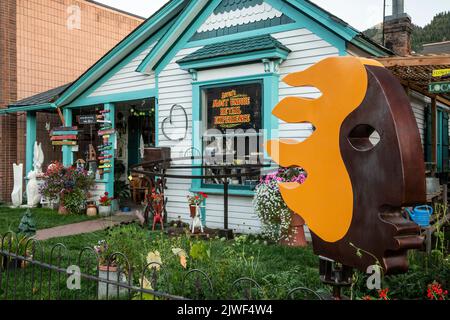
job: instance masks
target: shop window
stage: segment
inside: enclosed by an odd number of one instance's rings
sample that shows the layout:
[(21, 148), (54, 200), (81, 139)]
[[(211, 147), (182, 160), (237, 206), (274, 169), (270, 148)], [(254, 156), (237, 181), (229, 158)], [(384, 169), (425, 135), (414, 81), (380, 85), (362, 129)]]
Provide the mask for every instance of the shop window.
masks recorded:
[[(203, 135), (202, 144), (203, 164), (208, 165), (222, 165), (226, 166), (250, 164), (259, 164), (262, 160), (263, 154), (263, 85), (261, 81), (247, 83), (227, 84), (222, 86), (206, 87), (201, 88)], [(244, 169), (238, 167), (233, 169), (205, 169), (208, 175), (223, 174), (243, 174), (238, 178), (232, 178), (231, 186), (247, 187), (251, 188), (257, 183), (257, 177), (245, 177)], [(203, 185), (217, 185), (223, 183), (217, 179), (211, 178), (203, 181)]]

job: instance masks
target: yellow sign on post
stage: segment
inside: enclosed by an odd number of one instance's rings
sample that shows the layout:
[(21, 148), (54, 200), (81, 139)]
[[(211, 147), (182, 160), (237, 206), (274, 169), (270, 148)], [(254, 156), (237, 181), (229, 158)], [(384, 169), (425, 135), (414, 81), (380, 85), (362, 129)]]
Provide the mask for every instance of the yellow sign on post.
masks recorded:
[(450, 75), (450, 69), (440, 69), (436, 70), (433, 70), (432, 76), (435, 77), (440, 77), (448, 75)]

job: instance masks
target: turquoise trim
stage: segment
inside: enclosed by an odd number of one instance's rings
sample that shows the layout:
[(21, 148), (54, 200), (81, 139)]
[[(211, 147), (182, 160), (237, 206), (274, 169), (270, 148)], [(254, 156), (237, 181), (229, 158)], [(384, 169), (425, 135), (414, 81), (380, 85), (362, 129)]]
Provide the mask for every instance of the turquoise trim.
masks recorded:
[[(105, 173), (104, 175), (104, 179), (106, 182), (106, 192), (108, 192), (111, 198), (112, 197), (114, 196), (114, 167), (115, 163), (114, 158), (114, 149), (112, 152), (113, 157), (111, 160), (111, 166), (110, 173)], [(115, 128), (115, 108), (114, 104), (110, 103), (106, 103), (105, 105), (104, 103), (104, 110), (110, 110), (109, 117), (110, 122), (111, 120), (111, 124), (112, 128)], [(110, 142), (114, 143), (115, 135), (117, 134), (111, 134), (109, 140)]]
[(78, 100), (74, 103), (67, 106), (66, 108), (76, 108), (95, 105), (100, 104), (121, 102), (135, 100), (150, 98), (157, 96), (157, 89), (150, 89), (148, 90), (144, 90), (127, 92), (114, 94), (110, 95), (91, 97)]
[(307, 29), (312, 32), (325, 41), (339, 50), (339, 55), (343, 56), (347, 55), (346, 46), (346, 40), (351, 40), (356, 34), (353, 28), (343, 28), (343, 26), (332, 19), (325, 14), (323, 10), (316, 10), (319, 9), (305, 1), (291, 0), (286, 0), (282, 2), (278, 0), (265, 0), (274, 8), (281, 11), (302, 25), (302, 27)]
[(42, 104), (40, 105), (24, 106), (18, 107), (14, 107), (10, 108), (0, 109), (0, 115), (4, 114), (8, 114), (20, 112), (38, 111), (45, 110), (52, 110), (57, 108), (54, 104)]
[[(135, 93), (139, 95), (140, 92), (144, 92), (146, 90), (140, 90), (132, 92), (127, 92), (118, 94), (97, 96), (95, 97), (91, 97), (100, 87), (106, 83), (115, 75), (129, 64), (136, 58), (162, 37), (168, 28), (171, 24), (163, 28), (157, 33), (146, 41), (137, 49), (130, 54), (98, 80), (92, 85), (81, 95), (78, 98), (71, 102), (69, 106), (83, 106), (91, 104), (103, 104), (109, 102), (115, 102), (126, 101), (120, 96), (125, 95), (132, 95)], [(109, 100), (108, 96), (112, 96), (114, 100)], [(93, 103), (89, 101), (94, 101)], [(139, 99), (143, 97), (139, 97)]]
[[(178, 42), (179, 37), (175, 34), (180, 28), (187, 29), (185, 28), (191, 29), (190, 25), (198, 25), (198, 20), (205, 21), (204, 17), (205, 11), (210, 15), (221, 0), (214, 0), (210, 1), (206, 0), (192, 0), (179, 16), (178, 18), (165, 35), (141, 63), (136, 70), (138, 72), (146, 73), (146, 71), (155, 70), (156, 67), (161, 59), (163, 59), (166, 52), (163, 51), (169, 42), (173, 41)], [(207, 8), (215, 7), (209, 10), (204, 10), (200, 17), (201, 18), (196, 18), (197, 14), (196, 11), (200, 12), (209, 2), (213, 3)], [(182, 37), (184, 40), (185, 36)]]
[[(203, 152), (201, 137), (203, 133), (203, 128), (201, 125), (202, 118), (201, 101), (201, 91), (202, 89), (231, 84), (242, 84), (260, 81), (263, 86), (263, 121), (264, 137), (265, 141), (277, 138), (279, 125), (276, 117), (272, 116), (272, 110), (278, 102), (279, 96), (279, 75), (274, 73), (266, 73), (262, 74), (240, 77), (198, 82), (193, 82), (193, 92), (192, 111), (193, 127), (192, 144), (195, 149)], [(191, 192), (203, 192), (217, 194), (223, 194), (223, 190), (217, 189), (219, 187), (202, 185), (201, 179), (192, 179)], [(229, 186), (230, 195), (254, 196), (254, 191), (250, 190), (246, 186), (236, 187)], [(192, 169), (193, 176), (201, 175), (202, 169)], [(201, 165), (201, 159), (194, 159), (192, 165)], [(265, 157), (269, 157), (265, 152)]]
[[(73, 156), (73, 152), (72, 150), (73, 146), (64, 146), (62, 147), (63, 157), (63, 165), (67, 167), (73, 165), (74, 161)], [(67, 108), (63, 109), (63, 113), (65, 121), (65, 126), (69, 127), (73, 125), (73, 117), (72, 110)]]
[(188, 42), (183, 48), (191, 48), (200, 47), (211, 44), (224, 42), (248, 38), (265, 34), (272, 34), (281, 32), (294, 30), (297, 29), (302, 28), (302, 25), (296, 22), (294, 23), (261, 29), (258, 30), (246, 31), (239, 33), (211, 38), (207, 39)]
[(77, 135), (78, 133), (78, 131), (53, 131), (53, 135)]
[(391, 52), (387, 50), (389, 49), (382, 50), (384, 49), (382, 47), (378, 47), (364, 39), (358, 36), (353, 39), (350, 42), (354, 45), (358, 47), (362, 50), (372, 55), (373, 56), (378, 56), (395, 55)]
[[(185, 2), (182, 0), (172, 0), (167, 5), (157, 12), (150, 18), (134, 31), (102, 58), (90, 69), (85, 73), (60, 96), (56, 102), (57, 107), (66, 104), (67, 104), (69, 99), (75, 94), (79, 93), (85, 90), (88, 82), (102, 69), (108, 66), (112, 60), (120, 58), (127, 55), (134, 49), (132, 45), (139, 42), (142, 38), (146, 39), (157, 32), (160, 28), (159, 24), (166, 23), (165, 19), (169, 13), (176, 9)], [(156, 30), (151, 30), (156, 27)]]
[(160, 59), (156, 62), (154, 70), (158, 73), (165, 68), (181, 49), (188, 43), (190, 39), (200, 27), (213, 12), (216, 7), (217, 7), (221, 0), (211, 0), (209, 6), (205, 7), (201, 13), (193, 22), (190, 27), (186, 29), (181, 37), (178, 37), (178, 39), (169, 51), (165, 53), (164, 57)]
[(26, 115), (26, 163), (25, 167), (26, 171), (25, 170), (26, 175), (31, 171), (33, 170), (34, 146), (36, 141), (36, 112), (34, 111), (28, 111)]
[(233, 64), (241, 64), (260, 60), (265, 59), (287, 59), (289, 52), (278, 48), (274, 49), (240, 54), (238, 54), (207, 59), (203, 59), (198, 61), (186, 62), (179, 62), (180, 67), (185, 70), (194, 69), (202, 69), (228, 65)]

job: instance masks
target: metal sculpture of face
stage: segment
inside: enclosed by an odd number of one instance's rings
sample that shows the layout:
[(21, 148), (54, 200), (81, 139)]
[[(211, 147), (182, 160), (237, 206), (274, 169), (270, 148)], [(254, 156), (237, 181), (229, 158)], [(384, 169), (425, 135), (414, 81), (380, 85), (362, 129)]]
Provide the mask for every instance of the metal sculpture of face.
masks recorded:
[[(279, 185), (284, 200), (291, 209), (304, 218), (312, 233), (313, 243), (315, 253), (349, 266), (364, 270), (378, 261), (387, 273), (402, 272), (407, 270), (406, 250), (420, 247), (423, 240), (418, 235), (420, 228), (402, 217), (401, 207), (425, 202), (425, 172), (422, 147), (418, 130), (408, 99), (403, 88), (390, 72), (376, 61), (352, 57), (334, 57), (325, 59), (305, 71), (288, 75), (284, 80), (290, 86), (314, 86), (322, 92), (322, 96), (316, 99), (290, 97), (283, 100), (272, 110), (275, 116), (289, 123), (312, 123), (316, 129), (312, 135), (303, 142), (290, 140), (268, 141), (267, 149), (272, 158), (283, 167), (303, 167), (309, 175), (304, 184), (286, 183)], [(375, 140), (370, 137), (376, 131), (378, 135)], [(356, 248), (361, 248), (362, 256), (358, 255)]]

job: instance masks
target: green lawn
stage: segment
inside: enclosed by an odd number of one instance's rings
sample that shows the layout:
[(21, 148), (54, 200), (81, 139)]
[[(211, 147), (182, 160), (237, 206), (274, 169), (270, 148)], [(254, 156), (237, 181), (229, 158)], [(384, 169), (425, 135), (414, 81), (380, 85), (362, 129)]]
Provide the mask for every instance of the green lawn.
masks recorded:
[[(134, 224), (108, 230), (68, 237), (51, 239), (41, 242), (44, 251), (35, 254), (36, 260), (66, 268), (71, 265), (78, 265), (85, 274), (96, 275), (97, 256), (86, 250), (79, 263), (80, 251), (84, 248), (93, 248), (101, 239), (117, 246), (112, 248), (113, 252), (128, 250), (134, 267), (133, 284), (138, 287), (143, 265), (149, 252), (159, 252), (162, 262), (155, 288), (159, 291), (191, 298), (215, 299), (242, 298), (245, 291), (232, 283), (239, 278), (251, 278), (261, 286), (260, 290), (251, 290), (254, 298), (271, 299), (285, 299), (290, 290), (299, 287), (306, 287), (321, 293), (329, 292), (330, 288), (321, 283), (318, 270), (318, 257), (314, 255), (311, 247), (297, 248), (269, 244), (256, 237), (242, 237), (229, 241), (222, 239), (198, 240), (184, 235), (172, 238), (160, 232), (151, 232)], [(450, 263), (448, 258), (442, 257), (435, 253), (430, 257), (418, 252), (412, 252), (410, 260), (410, 271), (402, 275), (385, 277), (382, 287), (387, 288), (394, 299), (425, 299), (427, 285), (436, 280), (448, 288), (450, 279)], [(40, 273), (39, 267), (29, 267), (10, 273), (10, 285), (14, 276), (18, 279), (15, 299), (22, 299), (97, 299), (97, 290), (95, 282), (82, 281), (82, 289), (76, 292), (70, 291), (66, 288), (67, 275), (44, 271)], [(85, 216), (61, 216), (49, 210), (35, 209), (34, 214), (39, 229), (90, 219)], [(24, 210), (14, 210), (3, 208), (0, 211), (0, 230), (16, 229)], [(346, 289), (344, 293), (357, 299), (367, 295), (377, 296), (377, 290), (369, 291), (366, 286), (367, 275), (357, 272), (355, 285), (352, 291)], [(199, 294), (195, 289), (197, 281), (196, 276), (183, 279), (188, 271), (196, 269), (202, 270), (210, 277), (214, 289), (212, 293), (205, 289)], [(174, 249), (183, 249), (187, 256), (186, 270), (182, 265), (179, 257), (174, 253)], [(0, 300), (5, 298), (6, 290), (5, 283), (6, 273), (2, 272), (3, 281), (0, 285)], [(51, 258), (52, 247), (64, 244), (61, 254), (63, 258), (59, 259), (57, 249)], [(37, 274), (44, 279), (42, 287), (39, 287)], [(8, 296), (8, 300), (14, 298), (10, 286)], [(150, 280), (152, 275), (146, 270), (145, 275)], [(206, 282), (202, 280), (202, 288), (206, 288)], [(305, 298), (297, 294), (294, 298)]]
[[(31, 209), (36, 222), (36, 226), (38, 230), (74, 223), (80, 222), (93, 219), (85, 215), (70, 215), (64, 216), (60, 215), (56, 212), (48, 209), (43, 209), (37, 208), (35, 209)], [(3, 234), (9, 231), (17, 231), (20, 221), (26, 209), (13, 209), (6, 207), (0, 207), (0, 234)]]

